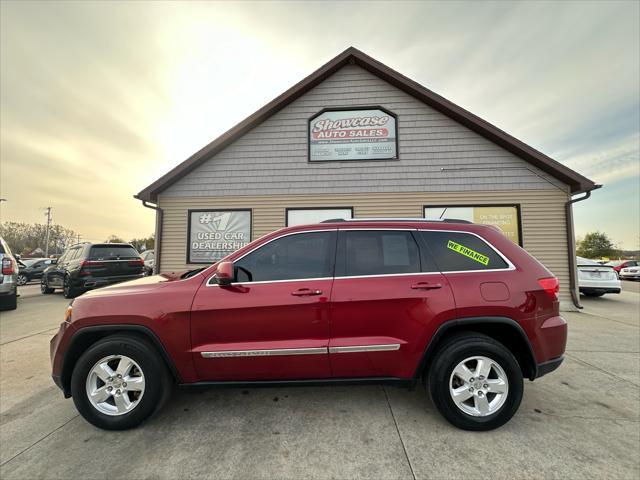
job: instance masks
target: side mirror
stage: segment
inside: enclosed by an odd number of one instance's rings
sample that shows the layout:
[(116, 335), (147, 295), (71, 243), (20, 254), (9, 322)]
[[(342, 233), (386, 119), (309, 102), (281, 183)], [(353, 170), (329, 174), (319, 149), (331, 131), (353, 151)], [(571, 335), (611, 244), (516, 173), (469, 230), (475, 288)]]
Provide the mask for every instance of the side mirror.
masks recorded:
[(21, 259), (21, 255), (20, 254), (16, 254), (14, 255), (16, 260), (20, 260)]
[(217, 267), (216, 275), (219, 285), (229, 285), (233, 282), (234, 278), (234, 271), (233, 262), (226, 261), (220, 263)]

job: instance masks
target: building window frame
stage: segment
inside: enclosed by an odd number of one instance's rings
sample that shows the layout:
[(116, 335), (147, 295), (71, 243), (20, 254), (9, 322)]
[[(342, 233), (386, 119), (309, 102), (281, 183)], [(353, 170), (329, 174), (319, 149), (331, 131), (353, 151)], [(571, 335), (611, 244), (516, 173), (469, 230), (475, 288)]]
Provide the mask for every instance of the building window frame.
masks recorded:
[(424, 204), (422, 208), (422, 214), (423, 218), (427, 218), (424, 211), (428, 208), (464, 208), (487, 207), (491, 208), (494, 207), (513, 207), (516, 211), (518, 234), (518, 245), (524, 248), (522, 221), (522, 213), (521, 204), (517, 203), (466, 203), (464, 204), (453, 203), (449, 204)]
[[(354, 162), (354, 163), (363, 162), (397, 161), (400, 160), (400, 143), (398, 121), (398, 115), (386, 108), (380, 105), (366, 105), (364, 106), (354, 106), (330, 107), (324, 108), (317, 112), (307, 119), (306, 139), (307, 145), (307, 162), (310, 164), (316, 164)], [(327, 112), (338, 111), (361, 111), (363, 110), (379, 110), (393, 117), (395, 122), (395, 134), (396, 152), (394, 157), (382, 158), (370, 158), (335, 160), (311, 160), (311, 147), (310, 136), (311, 122), (319, 116)]]
[(302, 211), (325, 210), (350, 210), (351, 214), (351, 219), (355, 218), (354, 217), (354, 207), (350, 206), (314, 206), (310, 207), (285, 207), (285, 227), (289, 227), (289, 220), (288, 216), (290, 211)]
[(249, 239), (248, 243), (251, 243), (253, 236), (254, 220), (253, 209), (249, 208), (217, 208), (213, 207), (211, 208), (189, 209), (187, 211), (187, 228), (186, 251), (186, 265), (211, 265), (220, 260), (203, 262), (190, 262), (191, 244), (191, 217), (192, 213), (217, 212), (249, 212)]

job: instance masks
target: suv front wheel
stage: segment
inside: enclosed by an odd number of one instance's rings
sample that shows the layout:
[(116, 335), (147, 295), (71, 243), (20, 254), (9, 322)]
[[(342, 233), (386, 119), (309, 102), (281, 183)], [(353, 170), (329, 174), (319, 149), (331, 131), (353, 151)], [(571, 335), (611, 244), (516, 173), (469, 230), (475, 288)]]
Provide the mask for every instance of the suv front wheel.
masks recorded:
[(508, 421), (516, 412), (521, 402), (523, 390), (523, 376), (519, 364), (511, 352), (500, 343), (485, 335), (477, 333), (468, 333), (452, 337), (438, 351), (429, 371), (427, 388), (435, 405), (442, 415), (453, 425), (466, 430), (484, 431), (498, 428)]
[(87, 421), (100, 428), (112, 430), (122, 430), (136, 426), (160, 409), (170, 394), (172, 384), (163, 360), (154, 348), (145, 341), (136, 337), (120, 335), (113, 335), (100, 340), (81, 355), (74, 368), (71, 381), (71, 391), (74, 402), (78, 410)]

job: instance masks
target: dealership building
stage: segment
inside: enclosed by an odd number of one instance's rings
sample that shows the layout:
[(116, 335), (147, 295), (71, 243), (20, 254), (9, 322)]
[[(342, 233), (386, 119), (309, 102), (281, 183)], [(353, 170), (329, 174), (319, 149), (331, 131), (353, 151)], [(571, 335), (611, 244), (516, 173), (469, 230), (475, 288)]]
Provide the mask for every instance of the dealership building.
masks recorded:
[(560, 279), (562, 308), (579, 306), (576, 288), (572, 203), (585, 199), (598, 185), (476, 116), (354, 48), (349, 48), (135, 195), (146, 206), (156, 210), (156, 268), (161, 272), (182, 270), (208, 264), (267, 233), (283, 227), (333, 218), (386, 217), (454, 218), (498, 226), (507, 237), (530, 252)]

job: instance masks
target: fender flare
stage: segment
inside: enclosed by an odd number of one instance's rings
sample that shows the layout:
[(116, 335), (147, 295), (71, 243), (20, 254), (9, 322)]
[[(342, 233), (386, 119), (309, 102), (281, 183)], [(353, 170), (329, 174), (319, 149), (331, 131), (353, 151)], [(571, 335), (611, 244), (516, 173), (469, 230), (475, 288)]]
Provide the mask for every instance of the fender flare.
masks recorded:
[(528, 362), (531, 368), (530, 374), (528, 378), (532, 380), (538, 377), (538, 367), (532, 347), (528, 337), (519, 323), (512, 319), (507, 317), (467, 317), (446, 321), (440, 325), (430, 340), (414, 373), (414, 381), (418, 381), (420, 377), (424, 372), (430, 358), (434, 354), (441, 339), (451, 330), (467, 326), (484, 325), (502, 325), (507, 326), (517, 332), (523, 342), (527, 347), (526, 353)]
[(69, 388), (66, 380), (70, 380), (71, 373), (74, 367), (69, 364), (69, 353), (75, 351), (75, 346), (87, 335), (94, 333), (104, 333), (102, 337), (107, 336), (112, 333), (128, 332), (132, 332), (140, 334), (151, 342), (161, 356), (177, 383), (183, 383), (180, 374), (157, 334), (150, 328), (142, 325), (122, 324), (110, 324), (106, 325), (102, 325), (82, 327), (76, 330), (73, 334), (66, 349), (61, 365), (61, 381), (65, 395), (70, 395)]

